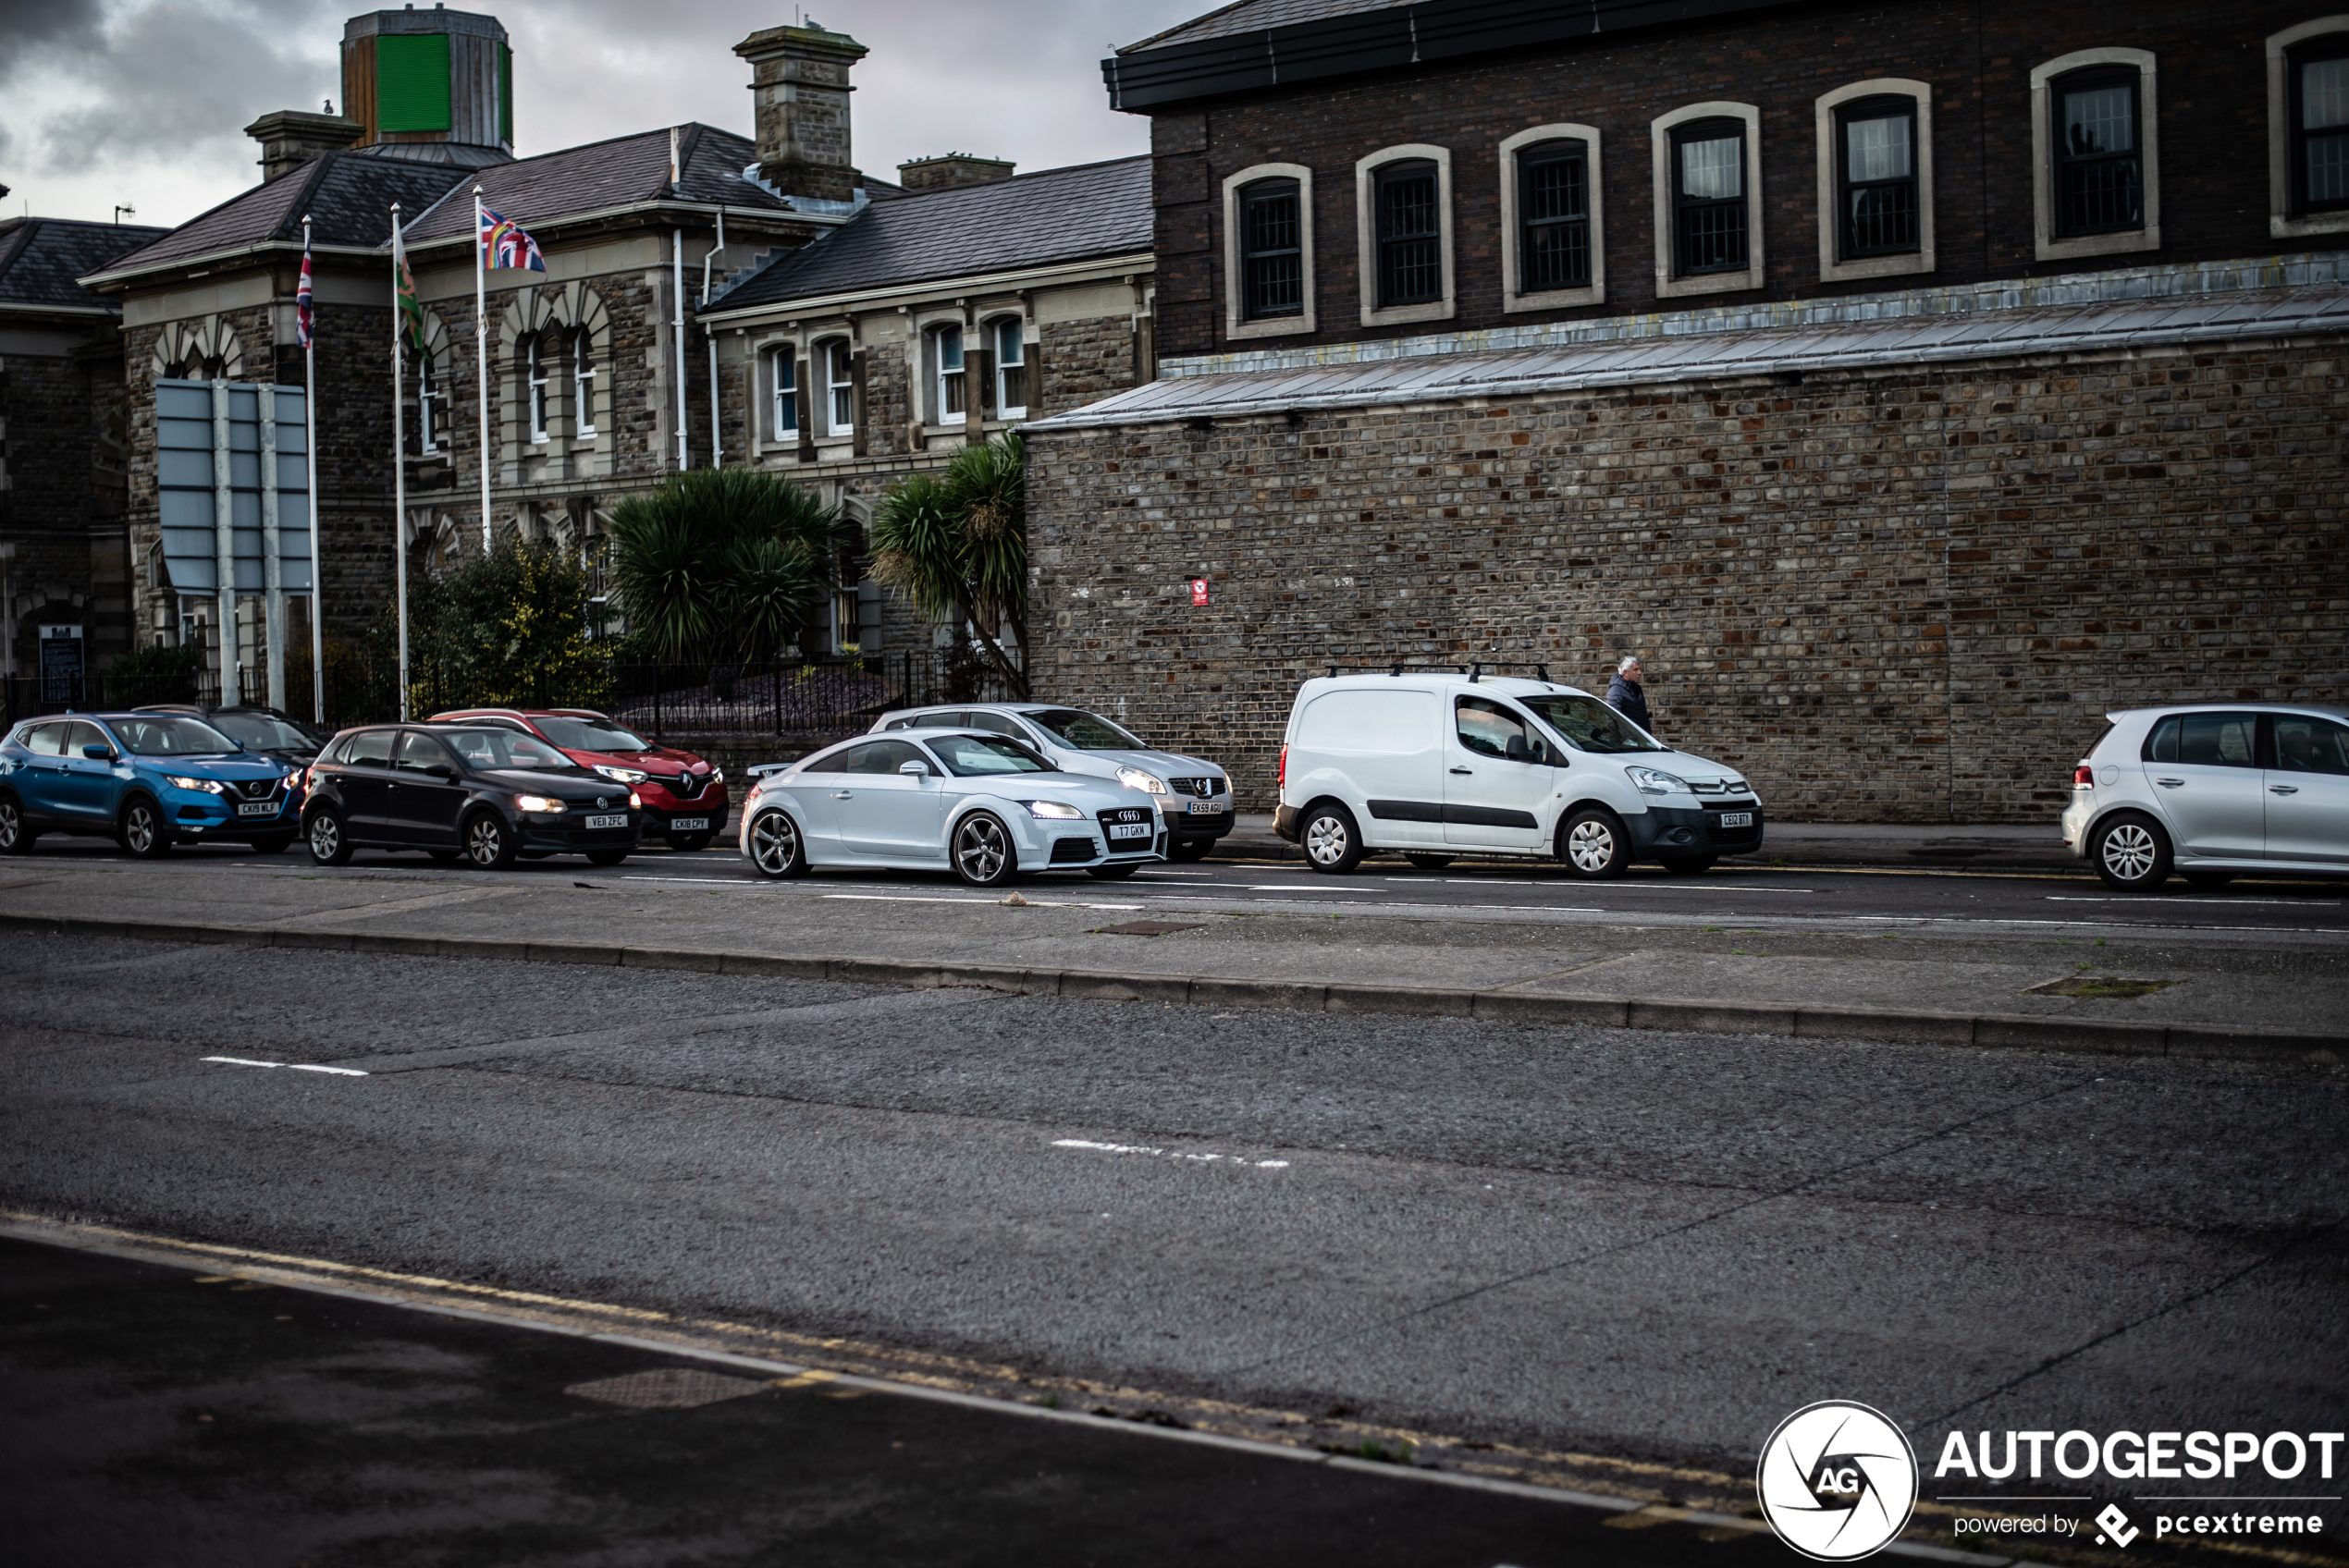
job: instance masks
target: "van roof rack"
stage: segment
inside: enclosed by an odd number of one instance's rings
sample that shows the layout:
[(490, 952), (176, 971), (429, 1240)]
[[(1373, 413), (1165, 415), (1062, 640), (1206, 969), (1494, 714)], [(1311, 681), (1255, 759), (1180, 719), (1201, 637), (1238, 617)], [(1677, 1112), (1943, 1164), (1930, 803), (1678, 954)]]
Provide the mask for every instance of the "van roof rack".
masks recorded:
[[(1472, 661), (1466, 665), (1410, 665), (1397, 661), (1388, 665), (1386, 671), (1390, 678), (1398, 678), (1405, 672), (1465, 674), (1471, 683), (1478, 682), (1488, 667), (1497, 674), (1515, 668), (1519, 670), (1531, 668), (1535, 678), (1546, 683), (1556, 683), (1549, 675), (1546, 663), (1511, 666), (1487, 661)], [(1336, 679), (1342, 670), (1337, 664), (1327, 665), (1329, 678)]]

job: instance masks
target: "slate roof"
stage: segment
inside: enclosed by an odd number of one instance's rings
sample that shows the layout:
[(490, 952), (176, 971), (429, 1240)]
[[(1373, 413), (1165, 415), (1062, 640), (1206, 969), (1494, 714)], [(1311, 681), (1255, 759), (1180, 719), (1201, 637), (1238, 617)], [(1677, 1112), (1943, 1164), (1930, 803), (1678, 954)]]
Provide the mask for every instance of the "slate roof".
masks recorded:
[(1122, 55), (1386, 8), (1410, 3), (1410, 0), (1239, 0), (1116, 51)]
[(1150, 159), (1147, 155), (1027, 174), (982, 185), (912, 194), (867, 206), (859, 215), (807, 246), (782, 254), (711, 301), (709, 312), (1066, 263), (1093, 257), (1150, 251), (1153, 238)]
[(158, 227), (31, 217), (0, 220), (0, 306), (120, 310), (117, 302), (82, 289), (78, 279), (97, 271), (117, 257), (154, 240), (168, 231)]
[(1956, 312), (1888, 320), (1826, 322), (1774, 330), (1704, 333), (1580, 342), (1512, 352), (1457, 352), (1162, 379), (1026, 426), (1028, 433), (1283, 412), (1522, 396), (1809, 370), (1846, 371), (1867, 365), (1917, 366), (1953, 361), (2349, 333), (2349, 288), (2332, 286), (2119, 300), (2067, 307)]
[[(409, 243), (418, 246), (468, 236), (472, 223), (470, 193), (473, 182), (483, 186), (485, 204), (527, 229), (571, 215), (670, 198), (670, 128), (566, 149), (476, 171), (409, 230)], [(682, 178), (674, 199), (693, 202), (764, 209), (781, 214), (793, 211), (789, 202), (744, 178), (743, 169), (757, 160), (755, 142), (735, 134), (697, 123), (682, 128)]]
[(84, 275), (137, 270), (183, 262), (275, 241), (300, 244), (303, 214), (312, 216), (314, 242), (319, 246), (377, 247), (389, 241), (388, 204), (397, 200), (408, 213), (419, 212), (439, 199), (467, 171), (349, 152), (327, 153), (278, 178), (247, 191), (166, 233), (152, 244)]

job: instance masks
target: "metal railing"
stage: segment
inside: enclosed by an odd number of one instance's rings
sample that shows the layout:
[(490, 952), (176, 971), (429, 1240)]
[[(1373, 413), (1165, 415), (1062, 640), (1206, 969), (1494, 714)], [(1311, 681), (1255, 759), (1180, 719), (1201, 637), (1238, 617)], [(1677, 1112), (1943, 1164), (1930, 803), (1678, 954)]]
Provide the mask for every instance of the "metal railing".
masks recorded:
[[(911, 649), (814, 660), (781, 659), (751, 664), (656, 664), (596, 661), (563, 674), (489, 684), (461, 669), (411, 663), (410, 712), (416, 718), (452, 709), (481, 707), (581, 707), (601, 711), (650, 736), (769, 736), (833, 734), (863, 729), (888, 709), (950, 703), (1002, 701), (1013, 695), (1005, 680), (970, 655), (953, 650)], [(220, 704), (221, 676), (209, 671), (126, 676), (92, 673), (64, 683), (34, 675), (0, 680), (0, 728), (48, 713), (125, 709), (158, 703)], [(326, 672), (328, 729), (398, 718), (398, 675), (388, 660), (351, 654), (329, 656)], [(306, 665), (288, 671), (286, 710), (305, 720), (313, 711), (312, 674)], [(260, 673), (246, 669), (239, 700), (257, 705), (266, 699)]]

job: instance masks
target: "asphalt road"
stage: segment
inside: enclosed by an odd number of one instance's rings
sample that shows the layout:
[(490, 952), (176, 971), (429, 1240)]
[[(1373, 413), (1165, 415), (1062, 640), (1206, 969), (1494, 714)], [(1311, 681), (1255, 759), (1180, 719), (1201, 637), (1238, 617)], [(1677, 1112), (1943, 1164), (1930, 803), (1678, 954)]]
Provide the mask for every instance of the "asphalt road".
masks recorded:
[[(1823, 923), (1922, 922), (1958, 935), (1999, 937), (2059, 927), (2208, 933), (2216, 940), (2331, 949), (2349, 932), (2349, 882), (2246, 878), (2220, 888), (2195, 888), (2175, 879), (2155, 895), (2115, 894), (2088, 873), (2070, 876), (2003, 872), (1826, 870), (1728, 862), (1702, 877), (1679, 877), (1643, 864), (1614, 883), (1580, 881), (1555, 864), (1459, 861), (1440, 870), (1421, 871), (1395, 859), (1373, 859), (1347, 877), (1320, 876), (1294, 863), (1221, 861), (1153, 866), (1119, 881), (1052, 872), (1025, 879), (1023, 886), (1074, 890), (1123, 904), (1355, 907), (1385, 914), (1433, 913), (1593, 924), (1818, 925)], [(965, 887), (949, 874), (827, 870), (791, 883), (767, 883), (726, 843), (691, 855), (652, 849), (609, 869), (568, 856), (520, 864), (503, 876), (523, 880), (732, 884), (781, 898), (818, 898), (848, 892), (877, 896), (991, 899), (1002, 896)], [(186, 871), (301, 871), (303, 875), (434, 877), (471, 875), (416, 853), (361, 851), (340, 871), (316, 867), (300, 848), (268, 857), (220, 845), (177, 849), (161, 865)], [(32, 874), (50, 857), (78, 864), (121, 859), (105, 840), (51, 837), (30, 858), (0, 867), (0, 877)]]
[(394, 1269), (994, 1358), (1017, 1367), (1280, 1408), (1355, 1411), (1440, 1440), (1504, 1442), (1740, 1471), (1781, 1416), (1817, 1398), (1857, 1398), (1888, 1411), (1931, 1453), (1947, 1428), (2336, 1430), (2349, 1380), (2347, 1077), (2337, 1071), (1303, 1013), (1238, 1012), (651, 972), (1, 936), (0, 1195), (11, 1208)]

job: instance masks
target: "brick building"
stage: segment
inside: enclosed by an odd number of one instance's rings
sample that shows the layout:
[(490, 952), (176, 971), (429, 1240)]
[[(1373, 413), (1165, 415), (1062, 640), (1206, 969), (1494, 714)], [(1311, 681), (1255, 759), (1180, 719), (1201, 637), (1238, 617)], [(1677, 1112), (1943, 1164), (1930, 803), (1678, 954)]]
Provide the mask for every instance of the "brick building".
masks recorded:
[[(240, 599), (233, 642), (213, 633), (214, 602), (172, 582), (160, 521), (155, 383), (165, 378), (301, 385), (294, 300), (306, 216), (314, 252), (323, 617), (330, 636), (377, 624), (393, 596), (395, 548), (406, 547), (413, 570), (482, 544), (480, 407), (474, 297), (473, 196), (530, 231), (547, 270), (494, 269), (487, 276), (490, 531), (559, 542), (589, 557), (612, 507), (681, 469), (733, 458), (712, 414), (709, 343), (692, 322), (695, 303), (740, 274), (838, 227), (896, 188), (863, 178), (850, 163), (847, 73), (865, 50), (851, 38), (813, 28), (766, 29), (736, 47), (752, 70), (756, 137), (701, 125), (665, 127), (526, 159), (513, 158), (510, 55), (495, 18), (436, 8), (352, 18), (343, 39), (345, 116), (280, 111), (246, 129), (261, 143), (264, 183), (82, 278), (122, 312), (129, 519), (140, 638), (233, 649), (248, 692), (258, 692), (260, 603)], [(397, 204), (425, 320), (426, 353), (408, 353), (397, 392), (391, 383), (391, 210)], [(394, 521), (394, 398), (403, 422), (406, 514)], [(296, 601), (289, 641), (306, 650), (309, 605)]]
[[(719, 349), (729, 455), (815, 485), (862, 525), (881, 495), (912, 472), (942, 467), (959, 448), (1051, 412), (1075, 408), (1150, 379), (1152, 206), (1150, 161), (1145, 156), (1015, 177), (1011, 164), (955, 155), (900, 166), (906, 196), (875, 203), (818, 242), (779, 256), (711, 300), (699, 316)], [(918, 626), (903, 605), (868, 582), (833, 613), (834, 647), (900, 646), (947, 633)]]
[(81, 288), (77, 278), (163, 233), (157, 228), (27, 217), (0, 221), (0, 675), (31, 670), (39, 625), (81, 625), (85, 656), (95, 662), (130, 647), (126, 457), (128, 406), (123, 386), (118, 304)]
[(1679, 5), (1242, 0), (1105, 61), (1113, 104), (1152, 119), (1160, 381), (1029, 427), (1038, 681), (1055, 698), (1113, 707), (1166, 744), (1218, 747), (1261, 806), (1294, 681), (1331, 662), (1536, 662), (1587, 685), (1638, 649), (1665, 734), (1746, 768), (1786, 817), (1919, 820), (2047, 819), (2106, 707), (2168, 699), (2341, 696), (2349, 661), (2343, 420), (2349, 327), (2349, 18), (2273, 0), (2116, 7), (1701, 0)]

